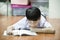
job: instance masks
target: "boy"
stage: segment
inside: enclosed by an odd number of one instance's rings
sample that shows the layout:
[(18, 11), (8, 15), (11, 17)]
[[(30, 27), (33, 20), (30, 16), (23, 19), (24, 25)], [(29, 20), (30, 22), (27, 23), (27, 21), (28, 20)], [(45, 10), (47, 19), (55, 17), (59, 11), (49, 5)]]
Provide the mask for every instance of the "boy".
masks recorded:
[(20, 20), (16, 23), (8, 27), (7, 30), (7, 31), (11, 32), (9, 31), (16, 30), (24, 29), (37, 28), (49, 28), (50, 27), (51, 28), (52, 27), (50, 23), (47, 22), (45, 18), (41, 15), (41, 11), (37, 8), (35, 7), (31, 7), (33, 8), (28, 8), (26, 11), (26, 17), (24, 17), (24, 18)]

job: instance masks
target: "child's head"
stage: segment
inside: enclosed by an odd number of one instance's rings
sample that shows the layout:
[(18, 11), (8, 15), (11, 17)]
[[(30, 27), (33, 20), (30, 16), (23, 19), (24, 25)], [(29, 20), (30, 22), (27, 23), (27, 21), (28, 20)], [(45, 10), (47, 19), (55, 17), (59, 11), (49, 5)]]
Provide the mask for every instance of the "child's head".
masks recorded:
[(28, 20), (28, 21), (31, 25), (29, 26), (34, 26), (34, 27), (38, 25), (36, 24), (40, 21), (37, 21), (40, 19), (41, 15), (40, 9), (39, 9), (36, 7), (31, 7), (33, 8), (28, 8), (26, 11), (26, 16)]

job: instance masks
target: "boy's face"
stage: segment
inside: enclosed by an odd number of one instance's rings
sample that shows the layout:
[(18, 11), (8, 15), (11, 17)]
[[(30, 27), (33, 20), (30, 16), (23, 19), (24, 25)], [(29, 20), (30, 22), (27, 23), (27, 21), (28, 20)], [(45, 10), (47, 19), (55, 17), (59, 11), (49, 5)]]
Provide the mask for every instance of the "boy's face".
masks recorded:
[(40, 20), (39, 18), (37, 21), (28, 20), (28, 22), (29, 26), (33, 28), (37, 27)]

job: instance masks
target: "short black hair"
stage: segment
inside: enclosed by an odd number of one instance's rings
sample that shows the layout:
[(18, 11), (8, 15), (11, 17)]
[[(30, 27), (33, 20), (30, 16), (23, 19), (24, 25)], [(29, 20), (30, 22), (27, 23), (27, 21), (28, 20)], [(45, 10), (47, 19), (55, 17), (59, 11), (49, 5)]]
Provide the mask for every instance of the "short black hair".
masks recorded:
[(26, 16), (28, 20), (36, 21), (40, 18), (41, 14), (41, 12), (39, 8), (35, 7), (30, 7), (32, 8), (28, 8), (26, 11)]

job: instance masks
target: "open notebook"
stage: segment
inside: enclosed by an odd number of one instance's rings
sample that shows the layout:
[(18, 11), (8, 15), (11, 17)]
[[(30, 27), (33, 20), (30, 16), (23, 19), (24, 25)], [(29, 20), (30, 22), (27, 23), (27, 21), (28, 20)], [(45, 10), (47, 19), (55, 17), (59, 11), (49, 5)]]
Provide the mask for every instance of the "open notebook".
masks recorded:
[(11, 33), (9, 33), (6, 31), (5, 30), (3, 35), (6, 36), (10, 35), (19, 36), (33, 36), (38, 35), (34, 32), (29, 30), (15, 30), (11, 31)]
[(32, 28), (28, 29), (16, 30), (11, 31), (11, 33), (9, 33), (6, 31), (5, 30), (3, 35), (8, 36), (9, 35), (22, 36), (23, 35), (24, 36), (28, 35), (29, 36), (34, 36), (38, 34), (36, 33), (45, 33), (54, 34), (55, 33), (55, 29), (53, 28)]

